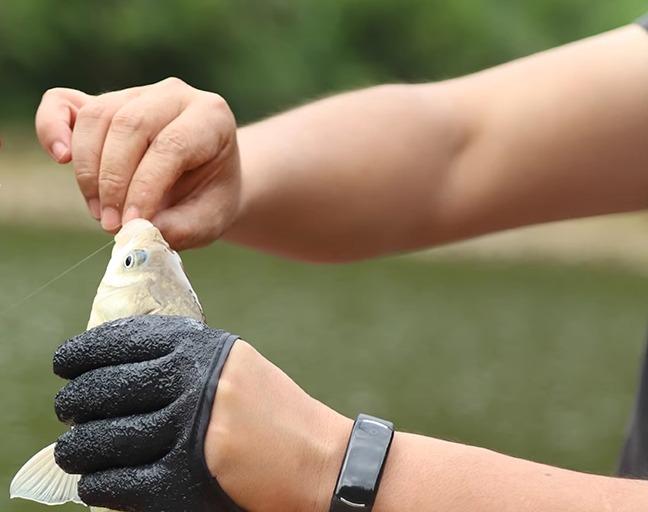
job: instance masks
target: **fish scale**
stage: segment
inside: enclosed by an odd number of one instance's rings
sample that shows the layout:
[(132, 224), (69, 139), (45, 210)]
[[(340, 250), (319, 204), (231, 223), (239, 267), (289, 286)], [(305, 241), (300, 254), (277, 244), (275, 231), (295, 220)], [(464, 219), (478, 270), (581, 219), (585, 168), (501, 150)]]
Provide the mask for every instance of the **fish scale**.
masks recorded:
[[(179, 255), (173, 251), (155, 226), (145, 219), (134, 219), (123, 226), (116, 236), (111, 257), (94, 299), (87, 328), (92, 328), (109, 321), (136, 315), (152, 314), (187, 316), (204, 322), (203, 309), (183, 269)], [(70, 502), (83, 504), (78, 495), (77, 486), (80, 476), (67, 474), (57, 466), (54, 460), (54, 443), (35, 454), (18, 472), (10, 485), (10, 498), (21, 498), (49, 505), (58, 505)], [(91, 512), (115, 512), (104, 508), (90, 507)]]

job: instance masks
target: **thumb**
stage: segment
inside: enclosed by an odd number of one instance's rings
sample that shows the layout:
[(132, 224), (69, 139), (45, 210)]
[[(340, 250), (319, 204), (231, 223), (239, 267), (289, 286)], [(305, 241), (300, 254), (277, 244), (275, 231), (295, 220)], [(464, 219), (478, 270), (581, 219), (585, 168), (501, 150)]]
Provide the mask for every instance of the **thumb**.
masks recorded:
[(220, 234), (220, 230), (212, 226), (213, 220), (204, 197), (195, 197), (159, 212), (153, 217), (152, 222), (160, 231), (165, 239), (174, 250), (184, 250), (208, 245)]

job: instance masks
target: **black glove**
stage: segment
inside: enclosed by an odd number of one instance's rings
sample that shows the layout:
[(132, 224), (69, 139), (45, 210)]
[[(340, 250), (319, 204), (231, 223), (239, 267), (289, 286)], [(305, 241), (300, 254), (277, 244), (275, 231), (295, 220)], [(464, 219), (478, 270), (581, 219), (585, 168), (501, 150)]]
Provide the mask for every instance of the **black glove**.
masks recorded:
[(211, 476), (204, 458), (204, 442), (220, 374), (237, 337), (189, 318), (166, 316), (141, 316), (106, 323), (67, 341), (54, 354), (54, 373), (71, 381), (56, 395), (55, 410), (60, 420), (76, 426), (58, 439), (55, 451), (56, 462), (67, 472), (82, 475), (78, 489), (80, 498), (88, 505), (126, 511), (147, 511), (164, 512), (241, 511)]

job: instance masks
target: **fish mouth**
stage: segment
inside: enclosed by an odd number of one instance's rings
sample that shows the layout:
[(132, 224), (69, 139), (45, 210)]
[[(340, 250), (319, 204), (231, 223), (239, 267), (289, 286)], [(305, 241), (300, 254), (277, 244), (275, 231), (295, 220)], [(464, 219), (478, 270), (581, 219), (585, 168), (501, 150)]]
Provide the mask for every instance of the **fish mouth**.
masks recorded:
[(128, 245), (151, 243), (159, 243), (170, 249), (169, 244), (165, 241), (160, 232), (150, 221), (142, 218), (137, 218), (126, 223), (115, 236), (115, 248), (122, 248)]

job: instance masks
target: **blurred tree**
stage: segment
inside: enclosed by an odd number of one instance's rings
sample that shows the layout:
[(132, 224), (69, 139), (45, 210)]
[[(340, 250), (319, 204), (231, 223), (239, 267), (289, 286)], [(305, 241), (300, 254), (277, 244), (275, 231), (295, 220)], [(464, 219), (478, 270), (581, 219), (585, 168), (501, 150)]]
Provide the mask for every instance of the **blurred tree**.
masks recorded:
[(41, 93), (52, 86), (67, 86), (97, 92), (152, 82), (171, 75), (179, 76), (195, 86), (219, 92), (229, 99), (240, 120), (247, 121), (324, 93), (378, 82), (398, 80), (413, 81), (440, 79), (469, 72), (627, 23), (642, 13), (647, 4), (642, 0), (381, 0), (115, 0), (94, 1), (2, 0), (0, 7), (0, 111), (2, 118), (30, 120)]

